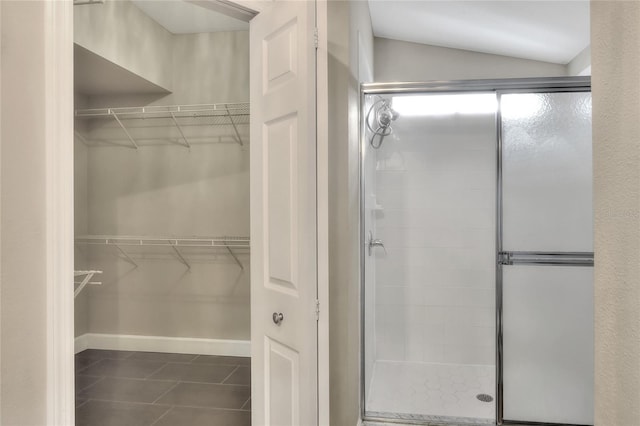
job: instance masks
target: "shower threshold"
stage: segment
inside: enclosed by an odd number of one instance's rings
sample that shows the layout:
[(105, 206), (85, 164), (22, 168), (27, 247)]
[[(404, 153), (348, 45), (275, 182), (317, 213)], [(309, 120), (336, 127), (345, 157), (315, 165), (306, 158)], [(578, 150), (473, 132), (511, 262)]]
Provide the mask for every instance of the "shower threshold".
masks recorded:
[(394, 413), (366, 412), (365, 417), (369, 419), (377, 419), (375, 420), (367, 420), (363, 422), (363, 426), (453, 426), (478, 426), (495, 425), (496, 421), (485, 419), (478, 419), (462, 417), (429, 416), (423, 415), (401, 415)]

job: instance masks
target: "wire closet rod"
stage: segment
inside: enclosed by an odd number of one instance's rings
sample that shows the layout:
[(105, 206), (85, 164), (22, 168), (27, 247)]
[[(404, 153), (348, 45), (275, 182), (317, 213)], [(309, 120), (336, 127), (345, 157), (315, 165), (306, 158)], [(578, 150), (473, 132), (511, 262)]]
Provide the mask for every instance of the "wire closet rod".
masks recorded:
[(180, 248), (188, 247), (193, 248), (221, 248), (226, 250), (243, 271), (244, 267), (233, 250), (240, 249), (250, 249), (250, 241), (249, 237), (230, 236), (210, 237), (191, 237), (143, 236), (105, 235), (84, 235), (76, 237), (75, 242), (78, 244), (101, 245), (111, 245), (116, 247), (125, 258), (126, 261), (137, 267), (138, 265), (123, 248), (127, 246), (140, 246), (171, 247), (180, 261), (189, 269), (192, 267), (182, 254)]
[(219, 247), (246, 248), (250, 247), (250, 237), (231, 236), (205, 237), (200, 236), (186, 237), (164, 236), (142, 236), (120, 235), (82, 235), (75, 238), (76, 243), (97, 244), (111, 244), (124, 245), (147, 246), (167, 246), (190, 247)]
[(250, 105), (247, 101), (242, 103), (229, 103), (207, 104), (156, 106), (101, 108), (85, 109), (77, 109), (74, 115), (78, 118), (95, 118), (111, 116), (115, 113), (122, 118), (172, 118), (172, 113), (177, 117), (189, 117), (193, 118), (213, 116), (247, 116), (250, 112)]
[[(192, 148), (178, 120), (180, 118), (223, 118), (229, 122), (216, 124), (232, 125), (237, 142), (243, 147), (244, 143), (238, 129), (237, 117), (248, 117), (250, 113), (250, 104), (246, 102), (242, 103), (229, 103), (186, 105), (152, 106), (107, 108), (79, 109), (75, 111), (75, 117), (80, 119), (103, 118), (108, 117), (114, 119), (126, 135), (133, 148), (137, 150), (139, 145), (121, 120), (131, 119), (171, 119), (181, 135), (185, 147)], [(82, 139), (85, 144), (86, 140)]]

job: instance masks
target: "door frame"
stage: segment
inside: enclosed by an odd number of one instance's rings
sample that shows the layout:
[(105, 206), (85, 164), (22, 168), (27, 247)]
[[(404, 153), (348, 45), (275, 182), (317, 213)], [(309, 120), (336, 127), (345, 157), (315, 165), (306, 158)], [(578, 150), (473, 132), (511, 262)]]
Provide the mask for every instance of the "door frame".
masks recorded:
[[(45, 39), (47, 55), (45, 60), (46, 90), (44, 95), (47, 133), (46, 174), (48, 184), (46, 192), (47, 206), (47, 232), (46, 236), (47, 262), (46, 278), (47, 344), (46, 423), (73, 426), (75, 422), (74, 363), (74, 298), (69, 284), (73, 279), (74, 258), (73, 251), (74, 238), (73, 133), (73, 107), (74, 103), (73, 82), (73, 0), (45, 0)], [(327, 33), (321, 29), (318, 33), (317, 66), (317, 94), (317, 125), (316, 129), (317, 147), (317, 231), (318, 297), (321, 308), (318, 323), (318, 425), (329, 425), (329, 400), (328, 233), (328, 124)], [(214, 10), (235, 11), (251, 24), (250, 19), (269, 6), (269, 0), (181, 0), (189, 1)], [(317, 18), (316, 27), (326, 29), (327, 19), (326, 0), (317, 0)]]
[[(365, 95), (373, 95), (457, 93), (490, 92), (495, 93), (497, 102), (501, 94), (516, 93), (575, 91), (591, 91), (591, 77), (587, 76), (563, 77), (463, 80), (420, 82), (365, 83), (360, 86), (360, 105), (365, 105)], [(496, 225), (496, 278), (496, 305), (495, 309), (496, 321), (495, 339), (496, 349), (496, 396), (495, 400), (496, 412), (496, 425), (516, 424), (503, 419), (503, 388), (502, 307), (502, 268), (498, 254), (502, 249), (502, 150), (501, 117), (499, 106), (496, 112)], [(366, 277), (364, 269), (365, 261), (364, 247), (366, 243), (365, 239), (364, 218), (365, 213), (364, 162), (365, 147), (369, 144), (366, 138), (364, 114), (360, 111), (360, 150), (359, 161), (360, 195), (359, 199), (360, 223), (360, 265), (361, 269), (360, 296), (361, 325), (360, 336), (360, 378), (361, 407), (360, 412), (362, 420), (383, 422), (392, 420), (388, 418), (366, 416), (365, 349), (365, 283)], [(525, 422), (517, 422), (517, 424), (533, 424)], [(439, 417), (438, 421), (446, 421)], [(421, 424), (419, 419), (416, 424)]]

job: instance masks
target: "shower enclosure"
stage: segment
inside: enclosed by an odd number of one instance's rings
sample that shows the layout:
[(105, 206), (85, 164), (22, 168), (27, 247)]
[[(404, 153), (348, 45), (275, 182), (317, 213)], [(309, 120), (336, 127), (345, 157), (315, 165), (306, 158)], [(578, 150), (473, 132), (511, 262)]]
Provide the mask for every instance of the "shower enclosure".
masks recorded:
[(458, 424), (593, 424), (593, 287), (591, 130), (590, 80), (586, 77), (412, 84), (371, 84), (363, 86), (362, 105), (361, 185), (362, 347), (362, 414), (366, 420), (393, 421), (415, 424), (438, 422)]

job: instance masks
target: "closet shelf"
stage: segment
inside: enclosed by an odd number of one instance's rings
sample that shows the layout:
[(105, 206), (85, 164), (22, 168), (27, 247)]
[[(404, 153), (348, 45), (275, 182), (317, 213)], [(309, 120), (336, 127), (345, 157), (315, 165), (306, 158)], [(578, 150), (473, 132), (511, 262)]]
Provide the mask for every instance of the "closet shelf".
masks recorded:
[(91, 281), (94, 275), (103, 273), (103, 271), (95, 270), (75, 270), (74, 273), (74, 277), (80, 277), (84, 276), (81, 281), (77, 282), (74, 279), (74, 288), (76, 283), (79, 286), (74, 289), (74, 298), (78, 296), (79, 293), (83, 290), (85, 286), (89, 284), (94, 285), (101, 285), (101, 282), (97, 282)]
[(244, 267), (237, 257), (234, 250), (250, 248), (250, 239), (247, 237), (229, 236), (211, 237), (201, 237), (197, 236), (189, 237), (157, 236), (152, 237), (148, 236), (99, 235), (85, 235), (76, 237), (75, 244), (104, 245), (110, 245), (114, 246), (118, 249), (128, 262), (137, 267), (138, 265), (127, 253), (123, 248), (127, 246), (139, 246), (170, 247), (175, 253), (180, 261), (190, 270), (191, 266), (181, 253), (180, 248), (204, 248), (206, 249), (217, 248), (225, 249), (243, 271)]
[(183, 117), (194, 118), (219, 117), (234, 117), (249, 116), (250, 103), (230, 103), (185, 105), (153, 106), (86, 109), (79, 109), (75, 111), (75, 117), (80, 118), (92, 118), (107, 117), (116, 115), (122, 118), (132, 119), (161, 118)]
[[(243, 103), (229, 103), (186, 105), (129, 107), (80, 109), (75, 111), (75, 119), (93, 119), (108, 118), (114, 120), (126, 136), (132, 148), (138, 149), (140, 145), (123, 121), (132, 120), (140, 120), (163, 119), (170, 120), (177, 129), (183, 146), (190, 148), (191, 144), (184, 130), (184, 123), (180, 123), (185, 119), (202, 119), (206, 120), (204, 124), (215, 126), (228, 125), (232, 126), (237, 143), (243, 146), (244, 142), (238, 129), (238, 125), (249, 125), (250, 105), (247, 101)], [(76, 131), (76, 135), (87, 145), (87, 140)]]

